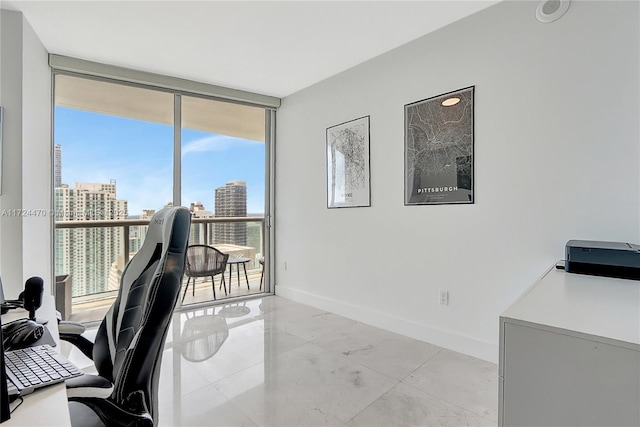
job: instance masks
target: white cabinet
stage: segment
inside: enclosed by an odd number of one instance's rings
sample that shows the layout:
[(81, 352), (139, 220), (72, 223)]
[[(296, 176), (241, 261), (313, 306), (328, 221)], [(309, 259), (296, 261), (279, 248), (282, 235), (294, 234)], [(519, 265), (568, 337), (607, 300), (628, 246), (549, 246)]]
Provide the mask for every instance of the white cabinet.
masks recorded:
[(626, 280), (573, 274), (552, 268), (500, 317), (499, 404), (499, 426), (640, 426), (640, 281)]

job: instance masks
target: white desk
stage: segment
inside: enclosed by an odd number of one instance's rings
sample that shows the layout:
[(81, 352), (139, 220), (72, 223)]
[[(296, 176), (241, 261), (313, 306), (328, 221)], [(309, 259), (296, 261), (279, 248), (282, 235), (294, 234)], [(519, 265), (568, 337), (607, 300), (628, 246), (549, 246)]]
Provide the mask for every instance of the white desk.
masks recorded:
[[(71, 426), (68, 407), (66, 390), (64, 382), (39, 389), (32, 393), (25, 396), (22, 404), (11, 414), (11, 418), (1, 425), (2, 427), (17, 426)], [(36, 312), (37, 317), (49, 320), (46, 326), (58, 343), (58, 330), (53, 296), (45, 296), (41, 307)], [(28, 317), (28, 312), (24, 310), (12, 310), (2, 316), (3, 323), (20, 318)]]
[(499, 426), (537, 425), (541, 426), (640, 425), (640, 281), (616, 279), (574, 274), (552, 268), (500, 317), (499, 406)]

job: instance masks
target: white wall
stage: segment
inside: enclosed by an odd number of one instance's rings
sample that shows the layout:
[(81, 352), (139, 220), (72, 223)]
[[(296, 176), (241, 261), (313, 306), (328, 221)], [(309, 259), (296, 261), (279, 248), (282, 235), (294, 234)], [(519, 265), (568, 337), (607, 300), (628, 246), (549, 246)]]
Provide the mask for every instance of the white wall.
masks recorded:
[(7, 298), (16, 298), (22, 283), (22, 222), (20, 218), (12, 216), (7, 216), (7, 210), (22, 207), (22, 192), (20, 186), (15, 184), (21, 181), (22, 161), (21, 143), (22, 139), (22, 87), (21, 83), (22, 65), (22, 16), (18, 13), (1, 10), (0, 41), (1, 70), (0, 77), (0, 102), (3, 107), (2, 154), (2, 193), (0, 197), (0, 207), (5, 214), (0, 216), (0, 269)]
[(51, 70), (48, 64), (48, 53), (28, 22), (24, 19), (23, 38), (23, 116), (22, 169), (23, 207), (29, 214), (23, 218), (23, 279), (35, 276), (43, 277), (46, 284), (53, 286), (52, 274), (53, 268), (53, 218), (49, 211), (53, 208), (52, 159), (52, 105)]
[[(284, 99), (278, 114), (276, 169), (276, 294), (488, 360), (497, 361), (498, 315), (564, 254), (564, 245), (568, 239), (585, 239), (640, 242), (639, 6), (637, 2), (573, 2), (567, 14), (556, 23), (542, 24), (535, 20), (536, 2), (504, 2)], [(475, 84), (475, 205), (403, 206), (404, 146), (404, 104)], [(370, 114), (372, 208), (326, 209), (325, 128)], [(439, 290), (450, 292), (450, 306), (438, 305)]]
[(25, 279), (36, 275), (42, 277), (52, 290), (52, 223), (48, 211), (52, 208), (51, 195), (51, 74), (48, 64), (48, 54), (31, 27), (20, 12), (1, 10), (1, 43), (0, 102), (4, 109), (2, 160), (2, 194), (0, 198), (0, 272), (7, 297), (15, 298), (22, 289)]

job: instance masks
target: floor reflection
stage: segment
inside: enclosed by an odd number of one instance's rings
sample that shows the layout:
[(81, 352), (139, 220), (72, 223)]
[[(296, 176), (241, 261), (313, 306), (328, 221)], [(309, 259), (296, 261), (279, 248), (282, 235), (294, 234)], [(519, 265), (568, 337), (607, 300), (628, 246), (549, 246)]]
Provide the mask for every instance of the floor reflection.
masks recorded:
[(225, 317), (214, 314), (201, 314), (187, 313), (179, 343), (180, 351), (183, 357), (190, 362), (201, 362), (206, 360), (216, 354), (229, 336), (229, 332)]
[(497, 370), (495, 365), (373, 327), (276, 296), (191, 310), (184, 307), (175, 313), (163, 356), (160, 379), (160, 426), (224, 426), (415, 425), (490, 426), (496, 424), (497, 398)]

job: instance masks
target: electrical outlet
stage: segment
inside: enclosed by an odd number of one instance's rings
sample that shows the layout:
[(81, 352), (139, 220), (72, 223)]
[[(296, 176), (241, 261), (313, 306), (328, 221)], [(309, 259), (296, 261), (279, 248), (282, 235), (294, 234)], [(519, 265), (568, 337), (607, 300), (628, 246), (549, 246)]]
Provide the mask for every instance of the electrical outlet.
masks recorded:
[(448, 291), (440, 291), (440, 304), (444, 305), (448, 305), (449, 303), (449, 295)]
[(286, 260), (284, 263), (284, 270), (287, 271), (288, 267)]

